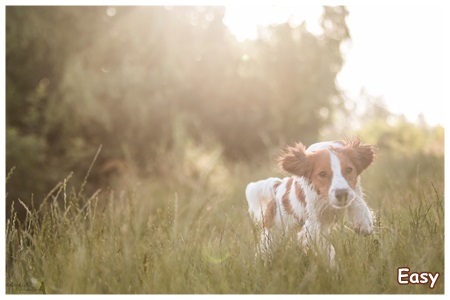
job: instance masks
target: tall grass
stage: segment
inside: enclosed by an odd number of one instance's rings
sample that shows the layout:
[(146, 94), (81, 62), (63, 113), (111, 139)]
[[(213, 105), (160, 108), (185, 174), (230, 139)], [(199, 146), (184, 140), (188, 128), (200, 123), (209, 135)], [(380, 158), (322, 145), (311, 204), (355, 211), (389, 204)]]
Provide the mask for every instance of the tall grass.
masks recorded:
[[(376, 233), (365, 238), (355, 234), (344, 226), (337, 229), (332, 237), (336, 249), (337, 268), (331, 270), (322, 257), (304, 253), (297, 244), (294, 232), (286, 234), (285, 238), (274, 247), (270, 260), (264, 259), (257, 251), (259, 231), (251, 224), (243, 191), (247, 182), (273, 175), (272, 166), (253, 167), (240, 165), (225, 168), (217, 156), (212, 156), (209, 166), (196, 177), (179, 179), (169, 176), (157, 180), (135, 181), (125, 188), (117, 190), (100, 191), (88, 196), (81, 188), (72, 187), (70, 175), (60, 182), (40, 206), (26, 205), (20, 200), (14, 201), (6, 228), (6, 293), (262, 293), (266, 294), (319, 293), (444, 293), (444, 278), (439, 278), (435, 288), (431, 289), (426, 285), (398, 285), (396, 277), (397, 267), (409, 266), (412, 271), (444, 272), (444, 230), (443, 159), (429, 156), (406, 158), (385, 155), (380, 157), (364, 176), (363, 181), (368, 202), (377, 216)], [(19, 204), (27, 208), (27, 219), (19, 221), (16, 217), (15, 210)], [(216, 174), (215, 170), (221, 170), (226, 173)]]

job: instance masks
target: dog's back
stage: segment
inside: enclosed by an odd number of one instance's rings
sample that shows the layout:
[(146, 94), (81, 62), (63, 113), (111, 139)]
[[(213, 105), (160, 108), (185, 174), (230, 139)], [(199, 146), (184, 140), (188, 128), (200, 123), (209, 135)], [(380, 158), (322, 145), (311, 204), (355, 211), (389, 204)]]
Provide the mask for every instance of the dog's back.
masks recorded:
[(246, 188), (246, 196), (249, 207), (249, 213), (255, 222), (261, 223), (266, 210), (268, 205), (271, 201), (275, 199), (275, 186), (281, 184), (281, 179), (272, 177), (267, 179), (249, 183)]

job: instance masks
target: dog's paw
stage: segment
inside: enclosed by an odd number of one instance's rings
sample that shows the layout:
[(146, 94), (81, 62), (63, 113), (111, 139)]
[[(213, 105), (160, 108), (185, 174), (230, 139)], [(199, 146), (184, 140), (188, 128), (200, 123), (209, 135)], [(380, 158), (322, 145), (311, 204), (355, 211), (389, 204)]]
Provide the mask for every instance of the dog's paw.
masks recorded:
[(355, 222), (354, 225), (354, 230), (355, 232), (364, 236), (368, 236), (368, 235), (372, 234), (373, 230), (373, 222), (371, 218), (367, 218), (364, 220), (359, 222)]

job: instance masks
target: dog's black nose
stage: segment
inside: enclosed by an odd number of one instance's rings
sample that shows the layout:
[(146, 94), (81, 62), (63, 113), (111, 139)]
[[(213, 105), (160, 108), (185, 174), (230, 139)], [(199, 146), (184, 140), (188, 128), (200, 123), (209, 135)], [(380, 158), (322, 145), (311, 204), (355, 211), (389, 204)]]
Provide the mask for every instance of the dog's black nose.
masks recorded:
[(347, 189), (337, 189), (335, 192), (335, 196), (338, 201), (340, 202), (344, 202), (346, 201), (348, 196), (348, 192)]

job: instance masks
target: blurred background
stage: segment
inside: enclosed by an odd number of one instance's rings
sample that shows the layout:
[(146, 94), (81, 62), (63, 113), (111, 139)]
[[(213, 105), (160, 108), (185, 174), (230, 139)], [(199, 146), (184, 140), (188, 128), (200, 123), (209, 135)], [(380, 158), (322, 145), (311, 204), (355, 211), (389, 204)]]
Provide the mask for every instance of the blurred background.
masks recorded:
[(442, 21), (423, 7), (412, 12), (400, 7), (396, 10), (378, 8), (373, 11), (340, 7), (255, 8), (246, 10), (238, 7), (10, 7), (6, 8), (6, 174), (12, 173), (7, 179), (7, 207), (16, 199), (39, 202), (55, 185), (72, 172), (75, 185), (81, 183), (100, 145), (102, 149), (90, 174), (87, 190), (113, 189), (144, 181), (167, 186), (187, 185), (207, 179), (218, 185), (239, 174), (234, 167), (249, 169), (268, 164), (274, 169), (276, 152), (286, 144), (301, 141), (306, 145), (318, 141), (359, 135), (363, 142), (377, 144), (381, 155), (422, 156), (444, 157), (443, 99), (443, 68), (438, 62), (443, 59)]

